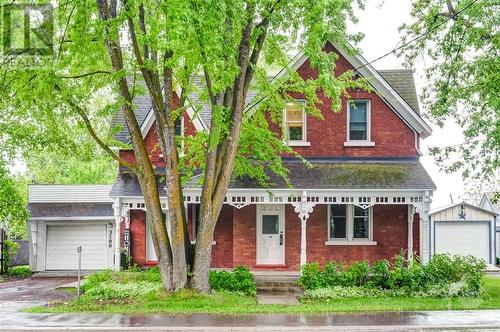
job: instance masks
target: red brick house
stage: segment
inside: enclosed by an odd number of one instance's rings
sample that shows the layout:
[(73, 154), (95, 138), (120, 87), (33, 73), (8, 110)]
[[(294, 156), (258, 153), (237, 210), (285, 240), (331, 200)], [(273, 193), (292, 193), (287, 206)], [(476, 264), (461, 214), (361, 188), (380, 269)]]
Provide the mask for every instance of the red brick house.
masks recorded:
[[(377, 71), (362, 57), (350, 55), (328, 44), (325, 50), (339, 53), (339, 57), (335, 71), (337, 75), (349, 69), (357, 69), (358, 74), (369, 79), (374, 91), (351, 91), (349, 100), (343, 97), (341, 113), (330, 112), (331, 100), (321, 95), (324, 120), (319, 120), (305, 114), (300, 96), (284, 110), (284, 140), (313, 165), (311, 169), (295, 159), (283, 156), (284, 163), (290, 170), (291, 189), (280, 178), (270, 177), (275, 186), (270, 189), (261, 188), (254, 180), (237, 178), (232, 182), (215, 230), (213, 245), (212, 264), (213, 268), (229, 268), (244, 264), (255, 270), (279, 270), (298, 271), (304, 262), (336, 260), (343, 261), (389, 259), (403, 250), (407, 250), (409, 257), (415, 253), (425, 261), (429, 259), (429, 233), (428, 210), (435, 185), (419, 161), (420, 155), (420, 139), (431, 135), (431, 130), (420, 115), (412, 72), (405, 69)], [(106, 202), (84, 202), (88, 205), (105, 204), (113, 207), (113, 218), (108, 234), (107, 257), (111, 257), (114, 250), (114, 260), (108, 259), (106, 264), (119, 268), (120, 248), (127, 248), (133, 262), (139, 265), (155, 264), (156, 259), (140, 187), (134, 175), (121, 169)], [(156, 146), (153, 116), (149, 96), (136, 97), (137, 116), (159, 176), (164, 172), (162, 155)], [(208, 108), (202, 106), (202, 111), (198, 113), (190, 109), (184, 115), (178, 127), (179, 135), (189, 135), (207, 129), (211, 118)], [(184, 190), (190, 233), (196, 234), (201, 187), (188, 184)], [(300, 53), (295, 59), (294, 66), (304, 78), (314, 77), (316, 73), (310, 66), (307, 58)], [(40, 221), (45, 219), (43, 207), (37, 207), (35, 219)], [(115, 137), (125, 143), (129, 140), (127, 131), (123, 130)], [(133, 159), (132, 151), (119, 151), (122, 157)], [(50, 198), (29, 204), (51, 205)], [(56, 203), (76, 207), (80, 202), (65, 202)], [(49, 247), (48, 230), (46, 225), (45, 243)], [(118, 115), (113, 124), (125, 123)], [(198, 97), (194, 94), (189, 97), (196, 103)], [(43, 264), (37, 263), (38, 269), (46, 269)], [(51, 188), (38, 191), (42, 194)]]

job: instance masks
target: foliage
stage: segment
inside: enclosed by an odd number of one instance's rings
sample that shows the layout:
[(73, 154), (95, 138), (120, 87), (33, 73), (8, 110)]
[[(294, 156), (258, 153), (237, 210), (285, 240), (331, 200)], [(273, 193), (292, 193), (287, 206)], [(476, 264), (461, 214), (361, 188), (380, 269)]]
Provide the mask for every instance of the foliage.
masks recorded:
[[(418, 260), (407, 261), (402, 253), (394, 258), (392, 265), (386, 260), (377, 261), (371, 266), (365, 261), (356, 262), (347, 267), (334, 262), (328, 262), (322, 270), (318, 263), (309, 263), (303, 266), (302, 273), (299, 283), (306, 291), (306, 298), (335, 298), (348, 297), (348, 294), (358, 294), (355, 296), (408, 296), (431, 297), (479, 296), (481, 289), (481, 283), (486, 265), (483, 261), (471, 256), (464, 256), (434, 255), (427, 265), (422, 265)], [(374, 289), (384, 292), (370, 292)]]
[(5, 255), (2, 264), (4, 264), (4, 268), (9, 269), (11, 265), (12, 257), (14, 257), (19, 247), (19, 245), (15, 242), (9, 239), (7, 239), (4, 243), (4, 250), (3, 254)]
[[(152, 221), (160, 230), (153, 235), (165, 245), (157, 246), (161, 252), (162, 274), (172, 273), (174, 277), (164, 276), (165, 287), (173, 290), (185, 284), (187, 272), (185, 245), (189, 240), (182, 227), (174, 227), (187, 222), (183, 216), (182, 187), (179, 183), (179, 165), (190, 166), (190, 172), (201, 171), (203, 190), (200, 218), (210, 221), (201, 224), (200, 231), (212, 235), (232, 175), (248, 175), (262, 182), (267, 182), (266, 167), (280, 176), (287, 174), (278, 155), (288, 149), (280, 137), (271, 134), (264, 120), (266, 116), (281, 128), (284, 105), (294, 94), (306, 100), (306, 113), (322, 119), (318, 90), (331, 99), (331, 111), (340, 111), (342, 98), (349, 89), (368, 86), (357, 79), (354, 71), (348, 71), (338, 76), (333, 75), (337, 55), (323, 51), (326, 42), (331, 41), (348, 52), (355, 53), (353, 46), (362, 36), (347, 33), (347, 24), (356, 21), (354, 11), (363, 1), (337, 0), (180, 1), (166, 0), (161, 2), (137, 0), (122, 2), (99, 0), (59, 0), (54, 2), (54, 17), (64, 24), (56, 25), (52, 43), (55, 52), (48, 67), (17, 68), (19, 58), (7, 58), (0, 69), (0, 140), (8, 142), (9, 152), (40, 150), (47, 146), (50, 152), (79, 151), (83, 129), (115, 160), (138, 176), (147, 209), (153, 216)], [(148, 94), (152, 102), (160, 148), (165, 160), (165, 182), (160, 185), (167, 187), (169, 219), (173, 225), (172, 248), (165, 244), (169, 241), (162, 215), (151, 157), (138, 128), (141, 124), (134, 118), (134, 96)], [(180, 162), (172, 126), (187, 107), (193, 108), (196, 114), (207, 109), (213, 114), (206, 133), (186, 138), (188, 150)], [(194, 286), (207, 291), (211, 241), (199, 241), (194, 249), (193, 276), (191, 280)], [(137, 161), (135, 166), (114, 152), (125, 145), (114, 140), (112, 134), (124, 129), (115, 122), (109, 132), (109, 120), (114, 116), (126, 121), (125, 130), (131, 134), (131, 144), (125, 147), (134, 151)], [(304, 50), (317, 72), (313, 77), (304, 79), (290, 66), (291, 50)], [(243, 107), (250, 88), (260, 103)], [(281, 68), (285, 75), (269, 80), (268, 68)], [(180, 92), (178, 109), (173, 109), (170, 104), (174, 90)]]
[(169, 313), (205, 313), (238, 314), (272, 313), (291, 314), (304, 313), (315, 314), (336, 312), (340, 313), (353, 312), (359, 313), (393, 311), (393, 312), (410, 311), (441, 310), (463, 310), (500, 309), (500, 279), (492, 276), (486, 276), (483, 281), (483, 291), (480, 297), (448, 297), (444, 298), (395, 296), (359, 297), (338, 298), (331, 300), (322, 298), (314, 299), (300, 299), (300, 304), (291, 306), (273, 305), (260, 305), (254, 298), (235, 293), (217, 292), (207, 295), (192, 291), (184, 290), (173, 293), (165, 293), (161, 292), (144, 297), (139, 297), (114, 301), (96, 301), (92, 299), (82, 298), (78, 301), (66, 303), (58, 303), (47, 306), (42, 306), (28, 309), (27, 311), (39, 313), (84, 312), (101, 312), (123, 314)]
[(27, 195), (25, 196), (20, 190), (19, 184), (18, 180), (9, 173), (7, 166), (3, 164), (2, 160), (0, 158), (0, 227), (5, 228), (9, 237), (12, 238), (23, 238), (27, 235), (26, 224), (28, 214), (25, 207), (27, 202)]
[(161, 283), (142, 281), (123, 283), (119, 283), (112, 281), (104, 281), (86, 291), (83, 296), (97, 300), (121, 299), (133, 297), (145, 296), (163, 289)]
[(17, 266), (13, 267), (9, 267), (6, 274), (7, 275), (11, 277), (15, 277), (24, 278), (30, 277), (32, 274), (33, 273), (29, 267), (30, 266)]
[(306, 290), (301, 298), (305, 300), (314, 300), (335, 299), (346, 298), (369, 297), (375, 297), (382, 296), (383, 292), (380, 290), (375, 288), (355, 286), (335, 286), (329, 287)]
[(220, 291), (224, 291), (240, 293), (245, 295), (252, 296), (256, 296), (256, 286), (253, 275), (250, 271), (248, 267), (240, 266), (231, 271), (216, 271), (214, 270), (210, 271), (209, 279), (210, 285), (213, 290)]
[(465, 139), (463, 144), (441, 148), (434, 147), (431, 151), (438, 163), (448, 171), (462, 170), (465, 176), (488, 178), (500, 167), (500, 76), (496, 73), (500, 72), (500, 37), (498, 29), (500, 14), (497, 1), (482, 0), (414, 0), (411, 15), (413, 21), (401, 27), (404, 43), (417, 38), (415, 42), (409, 43), (402, 53), (406, 56), (408, 64), (412, 64), (424, 53), (429, 59), (425, 61), (432, 64), (426, 70), (426, 78), (429, 83), (424, 85), (423, 100), (431, 119), (441, 126), (449, 119), (453, 120), (462, 128)]

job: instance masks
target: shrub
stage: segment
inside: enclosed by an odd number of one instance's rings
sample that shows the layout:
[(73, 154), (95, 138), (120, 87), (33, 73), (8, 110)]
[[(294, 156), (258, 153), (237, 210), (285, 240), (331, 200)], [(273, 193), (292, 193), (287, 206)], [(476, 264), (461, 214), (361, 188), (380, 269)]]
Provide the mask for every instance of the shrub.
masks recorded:
[(309, 263), (303, 266), (302, 275), (298, 282), (306, 291), (306, 298), (334, 298), (358, 296), (409, 296), (434, 297), (479, 296), (481, 291), (481, 282), (486, 265), (484, 261), (471, 256), (461, 256), (435, 255), (427, 265), (423, 265), (417, 260), (409, 261), (404, 257), (406, 253), (402, 252), (395, 257), (392, 265), (386, 260), (377, 261), (370, 267), (369, 263), (365, 261), (354, 262), (349, 268), (337, 262), (328, 262), (322, 270), (318, 263)]
[[(330, 275), (330, 284), (326, 284), (325, 274), (320, 271), (319, 263), (314, 262), (312, 263), (307, 263), (302, 266), (302, 275), (298, 281), (298, 285), (303, 287), (305, 289), (316, 289), (328, 286), (334, 286), (332, 275)], [(330, 264), (329, 269), (330, 273), (332, 268)]]
[(85, 297), (100, 300), (119, 299), (143, 296), (162, 290), (162, 285), (158, 283), (148, 282), (144, 281), (125, 283), (120, 283), (113, 281), (104, 281), (87, 290), (84, 295)]
[(241, 267), (237, 267), (232, 271), (210, 271), (209, 280), (212, 290), (234, 292), (244, 294), (250, 296), (256, 296), (256, 286), (253, 275), (250, 271), (248, 267), (239, 266)]
[(375, 287), (383, 289), (388, 289), (392, 287), (392, 281), (390, 271), (390, 263), (386, 260), (380, 260), (375, 262), (371, 269), (371, 284)]
[(6, 274), (9, 276), (14, 277), (19, 277), (24, 278), (28, 277), (32, 275), (32, 271), (30, 270), (29, 266), (14, 266), (16, 267), (11, 267), (7, 270)]
[(334, 286), (332, 287), (306, 290), (301, 298), (304, 299), (317, 299), (336, 299), (343, 298), (366, 297), (372, 297), (384, 295), (382, 291), (374, 288), (363, 287), (353, 286), (349, 287), (339, 286)]
[(500, 257), (496, 257), (496, 265), (500, 265)]

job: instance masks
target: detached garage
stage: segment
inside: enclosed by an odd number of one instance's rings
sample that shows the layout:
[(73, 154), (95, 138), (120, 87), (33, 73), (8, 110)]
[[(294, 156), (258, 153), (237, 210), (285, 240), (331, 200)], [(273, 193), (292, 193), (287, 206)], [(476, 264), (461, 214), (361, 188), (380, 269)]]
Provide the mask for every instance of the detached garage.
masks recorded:
[(32, 270), (37, 271), (64, 270), (76, 270), (78, 266), (78, 255), (77, 248), (82, 246), (82, 270), (100, 270), (114, 267), (114, 229), (115, 221), (112, 204), (109, 195), (110, 186), (82, 185), (30, 185), (28, 209), (30, 213), (29, 225), (30, 245), (30, 265)]
[(494, 212), (463, 202), (432, 211), (430, 214), (431, 230), (431, 241), (430, 245), (432, 254), (440, 254), (447, 253), (453, 255), (471, 255), (484, 260), (486, 263), (493, 264), (495, 257), (495, 222), (497, 214)]

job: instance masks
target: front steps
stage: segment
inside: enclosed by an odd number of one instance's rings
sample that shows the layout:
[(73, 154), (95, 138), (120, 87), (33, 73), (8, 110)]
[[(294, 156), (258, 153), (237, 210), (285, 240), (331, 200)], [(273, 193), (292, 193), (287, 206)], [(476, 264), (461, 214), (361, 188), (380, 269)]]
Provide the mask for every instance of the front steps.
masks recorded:
[(297, 281), (301, 275), (297, 272), (269, 272), (259, 271), (257, 272), (253, 272), (257, 288), (257, 292), (261, 294), (263, 293), (270, 294), (281, 294), (286, 293), (297, 294), (302, 294), (303, 290), (297, 285)]

